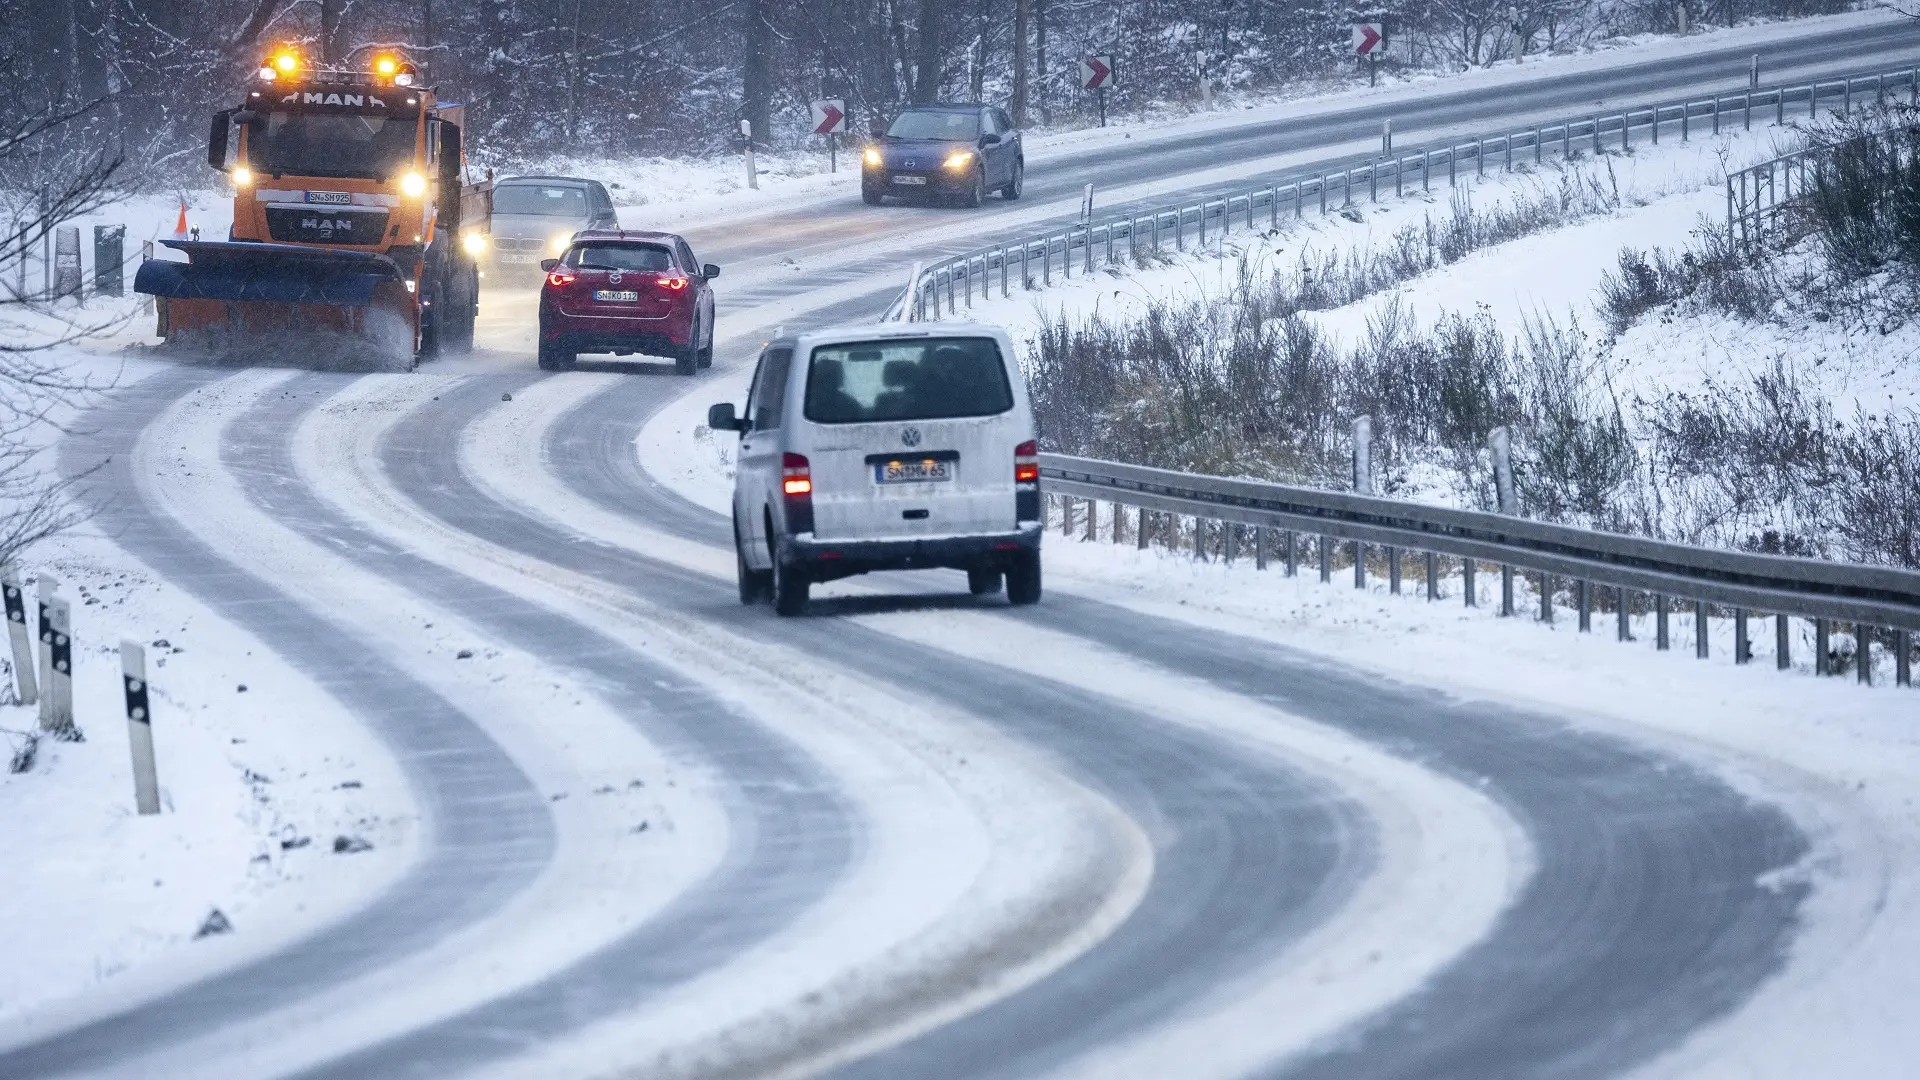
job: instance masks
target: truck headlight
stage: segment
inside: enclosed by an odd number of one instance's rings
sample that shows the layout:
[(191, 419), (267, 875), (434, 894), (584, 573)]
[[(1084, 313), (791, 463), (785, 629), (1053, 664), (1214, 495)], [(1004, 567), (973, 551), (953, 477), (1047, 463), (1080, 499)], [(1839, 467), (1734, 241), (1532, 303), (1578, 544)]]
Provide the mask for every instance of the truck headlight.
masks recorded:
[(409, 171), (403, 175), (400, 182), (401, 189), (404, 194), (411, 197), (419, 197), (424, 195), (427, 189), (427, 182), (424, 176), (416, 172)]
[(243, 188), (249, 186), (253, 181), (253, 175), (250, 169), (244, 165), (234, 167), (230, 175), (231, 180), (235, 187)]

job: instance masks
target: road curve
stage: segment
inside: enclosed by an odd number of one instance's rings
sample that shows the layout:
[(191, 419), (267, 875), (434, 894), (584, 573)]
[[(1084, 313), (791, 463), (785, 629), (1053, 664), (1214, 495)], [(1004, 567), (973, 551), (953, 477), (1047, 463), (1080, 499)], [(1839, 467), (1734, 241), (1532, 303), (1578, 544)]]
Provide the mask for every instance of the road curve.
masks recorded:
[(0, 1076), (42, 1078), (97, 1071), (131, 1063), (148, 1053), (266, 1013), (408, 955), (491, 913), (535, 879), (553, 855), (554, 830), (545, 801), (518, 767), (466, 714), (397, 668), (385, 655), (229, 561), (150, 503), (133, 471), (135, 443), (154, 418), (175, 401), (221, 378), (217, 371), (181, 367), (140, 382), (88, 416), (88, 427), (62, 443), (58, 460), (65, 475), (81, 480), (83, 496), (106, 535), (136, 557), (254, 635), (366, 722), (395, 756), (424, 811), (420, 857), (399, 881), (357, 911), (285, 948), (131, 1008), (0, 1053)]

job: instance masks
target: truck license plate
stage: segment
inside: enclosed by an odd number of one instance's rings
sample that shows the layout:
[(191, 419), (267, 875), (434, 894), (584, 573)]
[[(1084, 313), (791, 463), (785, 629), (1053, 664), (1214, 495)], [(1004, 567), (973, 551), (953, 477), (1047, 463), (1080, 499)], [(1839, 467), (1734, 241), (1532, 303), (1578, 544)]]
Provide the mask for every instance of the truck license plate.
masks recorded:
[(917, 185), (924, 186), (927, 182), (927, 178), (923, 176), (917, 176), (902, 175), (893, 177), (892, 181), (894, 184), (907, 185)]
[(305, 193), (305, 202), (312, 204), (339, 205), (350, 205), (352, 201), (351, 194), (347, 192), (311, 191)]
[(890, 484), (951, 481), (953, 477), (954, 462), (945, 460), (919, 459), (898, 459), (875, 464), (875, 479), (878, 484)]
[(623, 302), (636, 302), (639, 298), (637, 291), (627, 290), (595, 290), (594, 299), (598, 301)]

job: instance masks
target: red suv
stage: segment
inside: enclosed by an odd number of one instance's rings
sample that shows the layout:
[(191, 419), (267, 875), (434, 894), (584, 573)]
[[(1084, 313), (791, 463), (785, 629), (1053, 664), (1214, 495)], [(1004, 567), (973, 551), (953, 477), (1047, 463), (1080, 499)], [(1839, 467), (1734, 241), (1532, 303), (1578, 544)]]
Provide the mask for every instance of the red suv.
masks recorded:
[(647, 354), (673, 358), (678, 374), (689, 375), (712, 364), (714, 305), (711, 281), (720, 274), (719, 266), (698, 264), (685, 240), (674, 234), (620, 230), (589, 230), (574, 234), (564, 255), (540, 264), (546, 273), (539, 310), (539, 366), (546, 370), (568, 370), (579, 353)]

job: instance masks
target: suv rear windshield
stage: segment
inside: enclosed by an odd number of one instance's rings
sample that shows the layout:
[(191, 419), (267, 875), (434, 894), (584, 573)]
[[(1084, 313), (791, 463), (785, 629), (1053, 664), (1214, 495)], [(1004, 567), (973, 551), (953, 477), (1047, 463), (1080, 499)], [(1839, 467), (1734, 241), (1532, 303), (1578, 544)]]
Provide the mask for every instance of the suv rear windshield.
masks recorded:
[(987, 416), (1007, 411), (1013, 404), (1012, 392), (999, 349), (992, 338), (966, 337), (855, 342), (816, 347), (811, 356), (806, 388), (805, 415), (808, 420), (825, 424), (902, 421)]
[(578, 269), (648, 272), (675, 270), (673, 256), (667, 248), (649, 244), (619, 243), (580, 245), (573, 247), (563, 259), (565, 265)]
[(493, 214), (503, 215), (550, 216), (582, 219), (589, 217), (586, 192), (582, 187), (567, 185), (506, 184), (495, 188), (493, 199)]
[(922, 112), (908, 111), (896, 118), (887, 130), (887, 136), (894, 139), (973, 141), (980, 136), (978, 112), (928, 111)]

